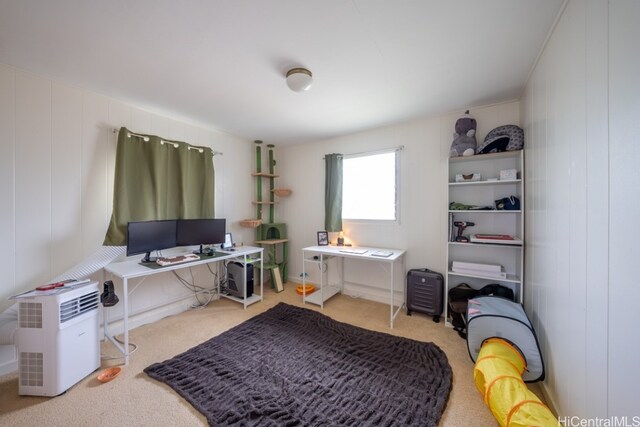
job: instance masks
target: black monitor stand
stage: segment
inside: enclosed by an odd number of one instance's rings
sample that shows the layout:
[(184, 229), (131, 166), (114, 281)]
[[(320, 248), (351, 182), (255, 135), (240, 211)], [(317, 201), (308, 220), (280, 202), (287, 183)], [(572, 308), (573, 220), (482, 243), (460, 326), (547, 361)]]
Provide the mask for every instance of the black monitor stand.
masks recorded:
[(152, 252), (146, 252), (145, 257), (140, 261), (143, 263), (154, 263), (157, 261), (157, 257), (151, 257), (150, 254)]
[(193, 251), (194, 254), (201, 255), (212, 256), (215, 254), (215, 250), (212, 248), (207, 251), (204, 250), (203, 244), (200, 244), (199, 250), (197, 250)]

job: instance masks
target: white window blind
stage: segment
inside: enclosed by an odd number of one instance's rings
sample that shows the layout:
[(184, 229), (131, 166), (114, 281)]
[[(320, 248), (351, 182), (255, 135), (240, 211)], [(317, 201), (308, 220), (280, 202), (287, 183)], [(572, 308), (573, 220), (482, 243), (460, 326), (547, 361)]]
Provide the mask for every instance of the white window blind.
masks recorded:
[(398, 150), (393, 151), (347, 156), (343, 159), (343, 200), (342, 215), (344, 219), (361, 220), (397, 220), (397, 202)]

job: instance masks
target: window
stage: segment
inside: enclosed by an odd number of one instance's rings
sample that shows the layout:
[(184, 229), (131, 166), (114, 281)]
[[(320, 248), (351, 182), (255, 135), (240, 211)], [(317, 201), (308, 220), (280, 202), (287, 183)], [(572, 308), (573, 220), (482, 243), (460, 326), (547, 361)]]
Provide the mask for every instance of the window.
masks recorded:
[(344, 219), (377, 220), (397, 220), (397, 200), (398, 150), (387, 152), (346, 157), (343, 160), (343, 198), (342, 215)]

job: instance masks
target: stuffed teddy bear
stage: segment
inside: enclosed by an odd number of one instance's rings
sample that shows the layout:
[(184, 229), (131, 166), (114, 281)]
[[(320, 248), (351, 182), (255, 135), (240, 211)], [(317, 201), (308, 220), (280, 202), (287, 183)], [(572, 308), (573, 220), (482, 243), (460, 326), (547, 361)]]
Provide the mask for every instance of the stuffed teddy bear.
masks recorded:
[(475, 154), (477, 143), (475, 135), (477, 126), (477, 123), (475, 119), (469, 116), (469, 111), (467, 110), (464, 116), (456, 120), (454, 138), (450, 150), (450, 157), (465, 156), (470, 156)]

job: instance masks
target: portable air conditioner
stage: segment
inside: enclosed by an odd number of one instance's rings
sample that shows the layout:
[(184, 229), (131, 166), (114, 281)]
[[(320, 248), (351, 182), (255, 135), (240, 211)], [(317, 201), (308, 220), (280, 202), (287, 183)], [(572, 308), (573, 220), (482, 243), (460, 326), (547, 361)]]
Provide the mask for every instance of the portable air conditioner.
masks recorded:
[(54, 396), (61, 394), (100, 366), (100, 356), (98, 326), (99, 291), (97, 282), (90, 282), (70, 289), (59, 288), (47, 294), (19, 299), (18, 329), (16, 333), (16, 343), (19, 361), (19, 395)]

